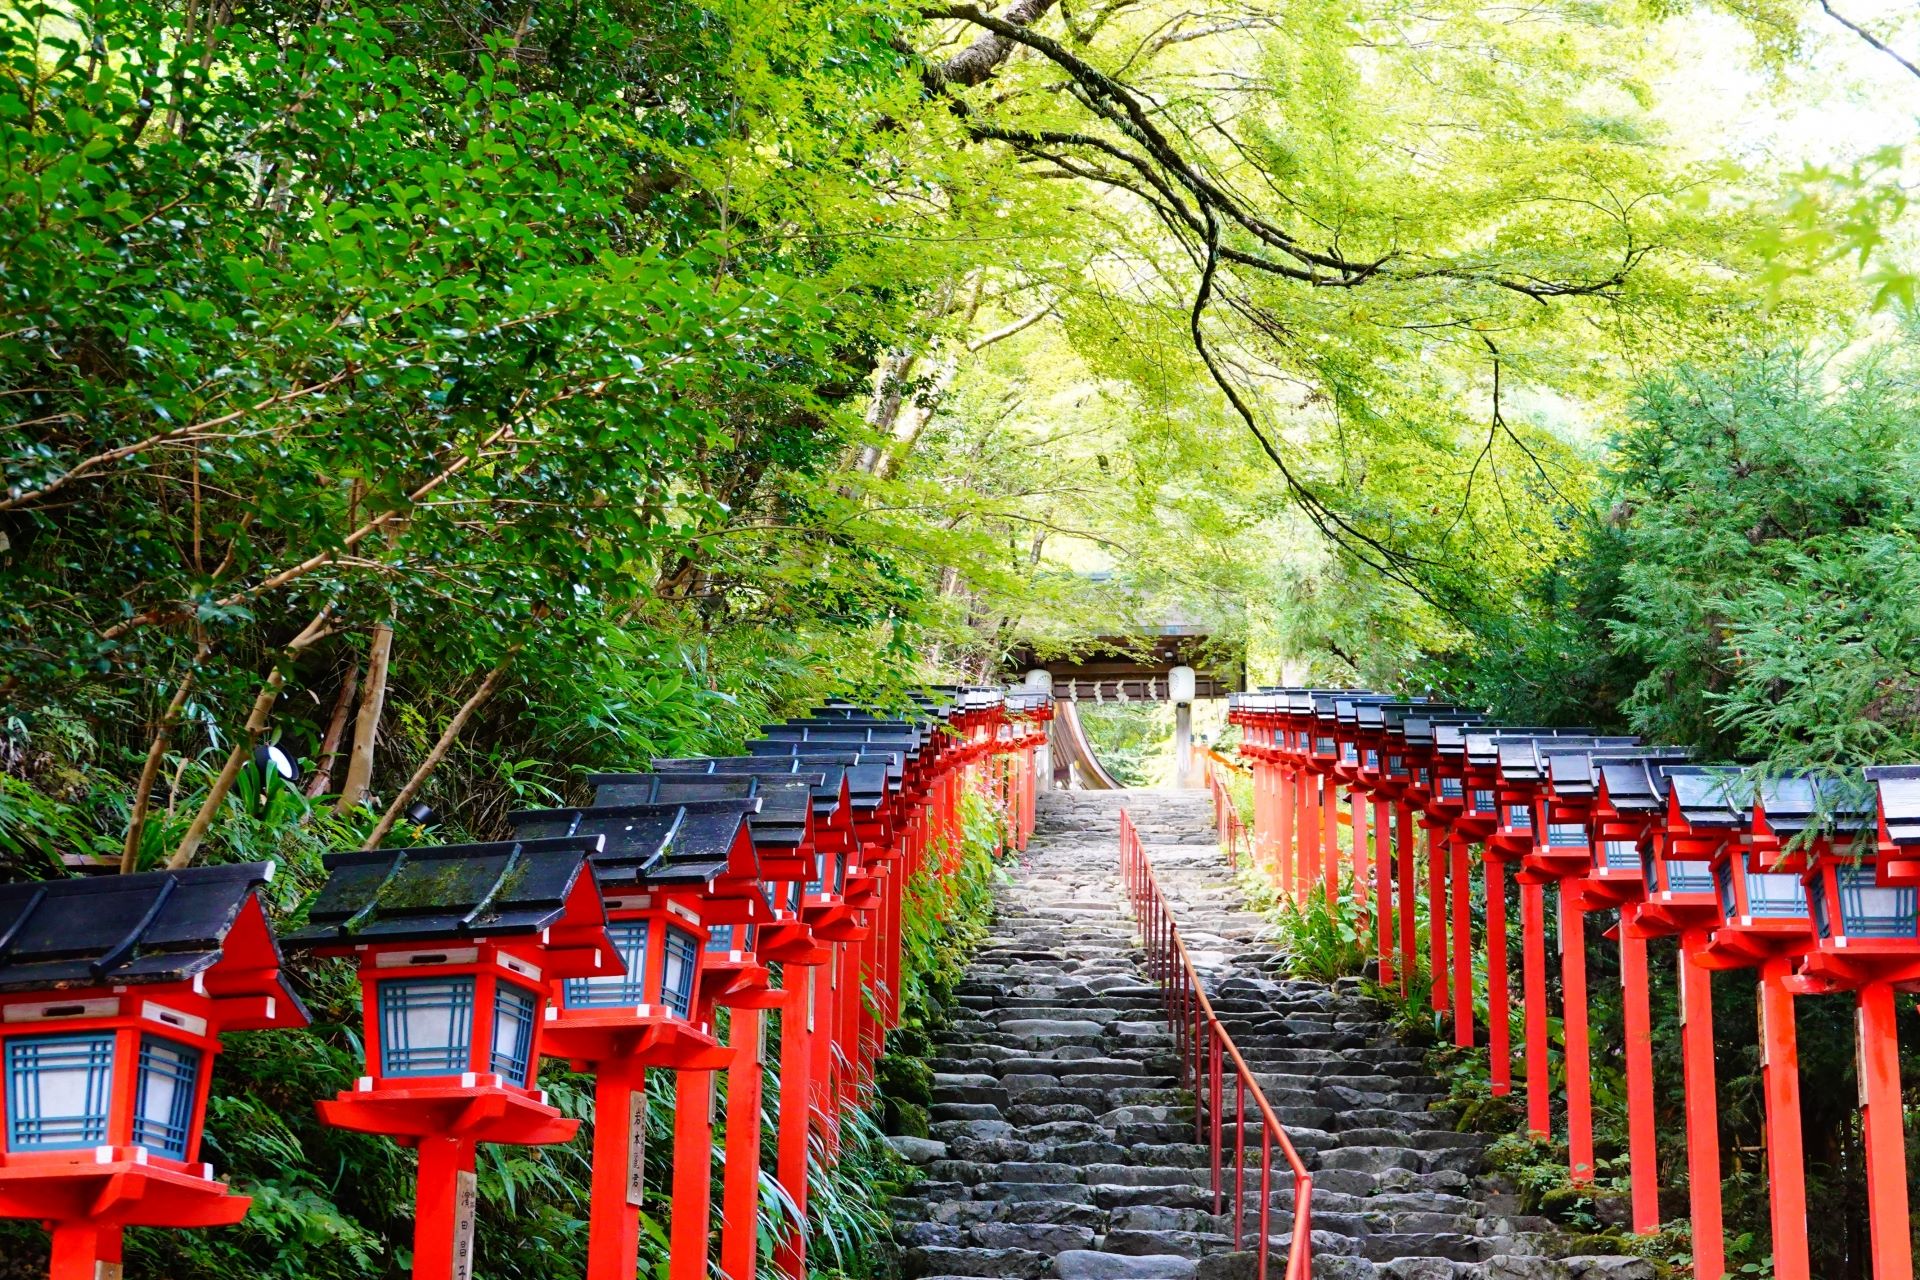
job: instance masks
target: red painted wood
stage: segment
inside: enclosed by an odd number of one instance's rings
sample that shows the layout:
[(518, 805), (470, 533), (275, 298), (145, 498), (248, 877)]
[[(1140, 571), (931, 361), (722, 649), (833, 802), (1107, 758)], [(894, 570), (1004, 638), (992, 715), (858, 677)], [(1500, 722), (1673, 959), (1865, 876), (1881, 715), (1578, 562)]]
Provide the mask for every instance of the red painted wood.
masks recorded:
[(1377, 916), (1376, 955), (1378, 959), (1378, 980), (1384, 986), (1394, 984), (1394, 913), (1388, 804), (1386, 800), (1377, 796), (1372, 799), (1373, 821), (1375, 896)]
[(676, 1087), (671, 1211), (669, 1233), (669, 1280), (707, 1280), (711, 1211), (713, 1071), (705, 1070), (683, 1070), (676, 1072)]
[[(806, 975), (818, 970), (809, 966), (789, 965), (782, 979), (787, 985), (787, 998), (781, 1009), (781, 1062), (776, 1171), (777, 1179), (804, 1223), (807, 1211), (807, 1155), (810, 1107), (812, 1053), (806, 1026), (808, 1008)], [(807, 1280), (805, 1231), (803, 1227), (786, 1231), (775, 1255), (779, 1270), (791, 1280)]]
[(1520, 885), (1523, 953), (1523, 1000), (1525, 1021), (1528, 1131), (1534, 1138), (1546, 1139), (1551, 1133), (1549, 1051), (1547, 1025), (1547, 1002), (1544, 930), (1544, 885), (1524, 879)]
[(1512, 1092), (1511, 1013), (1506, 916), (1506, 885), (1504, 864), (1490, 857), (1485, 861), (1488, 1016), (1488, 1040), (1491, 1092), (1496, 1096), (1506, 1096)]
[[(639, 1233), (639, 1207), (632, 1204), (631, 1189), (635, 1098), (644, 1099), (644, 1070), (623, 1059), (600, 1064), (595, 1078), (594, 1111), (595, 1126), (590, 1188), (592, 1210), (590, 1214), (586, 1280), (627, 1280), (636, 1273)], [(644, 1124), (644, 1109), (639, 1120)]]
[(1457, 834), (1450, 841), (1449, 878), (1451, 889), (1451, 913), (1453, 960), (1452, 1006), (1454, 1042), (1457, 1047), (1470, 1047), (1474, 1045), (1470, 877), (1469, 845), (1465, 837)]
[[(1354, 900), (1361, 909), (1361, 917), (1364, 922), (1369, 899), (1367, 799), (1358, 788), (1349, 788), (1351, 811), (1350, 851)], [(1364, 925), (1361, 931), (1364, 937)]]
[(1769, 1201), (1775, 1280), (1810, 1280), (1810, 1266), (1796, 1025), (1793, 997), (1786, 985), (1794, 967), (1791, 956), (1774, 956), (1762, 963), (1759, 979), (1759, 996), (1763, 1086), (1766, 1108)]
[[(419, 1138), (413, 1268), (413, 1280), (450, 1280), (455, 1275), (458, 1218), (457, 1204), (460, 1175), (475, 1172), (475, 1143), (470, 1139), (437, 1135)], [(472, 1248), (470, 1236), (463, 1247)]]
[(759, 1051), (763, 1026), (763, 1012), (756, 1008), (736, 1008), (731, 1011), (729, 1037), (733, 1060), (728, 1069), (725, 1150), (722, 1197), (721, 1270), (732, 1280), (754, 1280), (757, 1257), (761, 1130), (762, 1074)]
[(1403, 800), (1395, 803), (1397, 823), (1396, 838), (1398, 861), (1399, 927), (1401, 949), (1399, 983), (1401, 995), (1406, 996), (1417, 966), (1417, 945), (1415, 842), (1414, 812), (1412, 806)]
[(1681, 933), (1678, 965), (1683, 1023), (1682, 1041), (1688, 1157), (1690, 1211), (1696, 1276), (1719, 1276), (1725, 1269), (1717, 1099), (1715, 1080), (1711, 972), (1693, 961), (1707, 943), (1707, 929), (1697, 926)]
[(1563, 1019), (1570, 1178), (1576, 1183), (1592, 1183), (1595, 1172), (1593, 1142), (1590, 1045), (1586, 961), (1586, 913), (1577, 897), (1563, 893), (1560, 937), (1563, 1001)]
[(91, 1221), (69, 1220), (53, 1224), (49, 1280), (99, 1280), (101, 1265), (116, 1266), (122, 1261), (122, 1228), (99, 1225)]
[(1324, 880), (1323, 889), (1325, 902), (1331, 907), (1338, 903), (1339, 896), (1339, 880), (1342, 860), (1337, 821), (1339, 803), (1337, 783), (1332, 776), (1323, 776), (1319, 779), (1320, 793), (1321, 842)]
[(1867, 1173), (1873, 1280), (1913, 1280), (1903, 1118), (1894, 994), (1891, 983), (1875, 980), (1863, 985), (1857, 993), (1857, 1046)]
[(1445, 828), (1423, 824), (1427, 870), (1430, 991), (1432, 1009), (1443, 1014), (1449, 1010), (1449, 985), (1447, 961), (1446, 858), (1443, 851)]
[(1624, 1012), (1624, 1049), (1628, 1107), (1628, 1146), (1631, 1175), (1631, 1218), (1633, 1231), (1642, 1234), (1657, 1234), (1661, 1221), (1658, 1194), (1648, 963), (1646, 939), (1622, 927), (1619, 933)]

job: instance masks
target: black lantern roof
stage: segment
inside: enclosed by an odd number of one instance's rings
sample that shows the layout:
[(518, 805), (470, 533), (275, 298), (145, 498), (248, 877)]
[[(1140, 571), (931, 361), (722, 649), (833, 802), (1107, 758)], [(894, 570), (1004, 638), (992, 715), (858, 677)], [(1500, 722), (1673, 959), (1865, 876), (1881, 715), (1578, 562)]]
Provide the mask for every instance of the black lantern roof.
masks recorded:
[(1434, 747), (1438, 745), (1438, 735), (1441, 728), (1449, 729), (1451, 738), (1464, 750), (1464, 742), (1460, 735), (1463, 726), (1480, 723), (1485, 717), (1479, 712), (1452, 711), (1428, 715), (1407, 715), (1401, 721), (1401, 732), (1410, 746)]
[(1447, 704), (1425, 703), (1383, 703), (1378, 706), (1385, 730), (1390, 734), (1397, 734), (1404, 740), (1407, 734), (1407, 725), (1413, 718), (1430, 724), (1437, 721), (1465, 719), (1469, 721), (1478, 721), (1480, 713)]
[(797, 847), (804, 839), (809, 815), (816, 812), (815, 796), (825, 784), (825, 773), (696, 773), (683, 771), (666, 773), (593, 774), (587, 779), (596, 786), (593, 807), (675, 803), (714, 799), (758, 799), (761, 807), (747, 818), (757, 848)]
[(1450, 741), (1443, 747), (1449, 755), (1463, 752), (1468, 763), (1481, 767), (1492, 767), (1498, 763), (1498, 746), (1503, 741), (1531, 741), (1536, 739), (1557, 737), (1580, 738), (1592, 737), (1591, 728), (1559, 728), (1535, 726), (1482, 725), (1458, 726), (1461, 745), (1455, 749)]
[(855, 793), (855, 803), (858, 808), (861, 789), (855, 782), (854, 775), (858, 768), (877, 766), (885, 769), (886, 790), (897, 791), (902, 784), (907, 753), (900, 746), (885, 743), (841, 744), (762, 739), (746, 744), (754, 758), (765, 759), (795, 758), (804, 764), (819, 759), (823, 753), (836, 756), (855, 755), (858, 764), (849, 772), (849, 784)]
[(557, 839), (521, 839), (475, 844), (334, 853), (323, 860), (330, 875), (308, 912), (308, 923), (282, 940), (289, 947), (428, 941), (535, 933), (561, 922), (588, 858), (601, 848), (597, 836)]
[(1599, 775), (1595, 786), (1603, 784), (1613, 808), (1623, 814), (1658, 815), (1664, 808), (1670, 783), (1665, 771), (1670, 765), (1646, 758), (1629, 757), (1596, 761)]
[[(0, 993), (116, 985), (183, 982), (211, 971), (221, 962), (229, 935), (241, 921), (255, 892), (271, 879), (272, 864), (257, 862), (135, 874), (0, 884)], [(268, 931), (254, 966), (277, 966), (279, 957)], [(261, 991), (299, 1004), (274, 974)]]
[(727, 874), (732, 864), (732, 853), (745, 825), (761, 805), (758, 797), (708, 799), (573, 809), (552, 809), (509, 814), (507, 819), (521, 837), (591, 836), (603, 842), (591, 862), (601, 886), (643, 884), (660, 886), (707, 884)]
[(1849, 836), (1875, 826), (1876, 811), (1862, 806), (1842, 779), (1829, 775), (1791, 774), (1769, 778), (1760, 778), (1754, 793), (1754, 803), (1776, 836), (1797, 835), (1813, 829)]
[[(884, 750), (898, 752), (906, 759), (917, 759), (924, 741), (917, 734), (890, 727), (795, 725), (766, 727), (763, 738), (749, 745), (749, 752), (761, 754), (761, 744), (803, 744), (815, 750)], [(795, 754), (790, 751), (776, 751), (771, 754)]]
[(944, 722), (909, 720), (891, 716), (826, 717), (812, 716), (761, 727), (767, 737), (780, 737), (793, 730), (850, 735), (864, 733), (868, 739), (875, 736), (904, 740), (921, 747), (935, 734), (944, 731)]
[(1669, 782), (1671, 799), (1691, 828), (1736, 828), (1742, 826), (1751, 810), (1751, 790), (1742, 770), (1736, 767), (1680, 764), (1660, 767)]
[(1398, 712), (1400, 720), (1404, 720), (1406, 714), (1419, 709), (1432, 710), (1434, 706), (1423, 699), (1403, 700), (1363, 701), (1354, 704), (1354, 723), (1361, 729), (1385, 729), (1391, 713)]
[(1596, 793), (1602, 763), (1609, 761), (1645, 760), (1657, 764), (1684, 764), (1690, 757), (1685, 749), (1654, 746), (1630, 748), (1600, 748), (1571, 741), (1555, 741), (1538, 744), (1537, 749), (1545, 774), (1557, 794), (1563, 797), (1590, 797)]
[(1637, 746), (1640, 739), (1630, 736), (1594, 736), (1586, 732), (1567, 730), (1549, 736), (1496, 734), (1484, 739), (1472, 734), (1468, 736), (1469, 759), (1478, 764), (1497, 763), (1502, 776), (1510, 781), (1543, 781), (1547, 778), (1546, 761), (1550, 752), (1563, 745), (1592, 750), (1622, 749)]
[(1358, 702), (1382, 702), (1391, 700), (1392, 695), (1376, 693), (1365, 690), (1336, 690), (1310, 693), (1311, 708), (1316, 719), (1336, 723), (1351, 722), (1352, 708)]
[(1516, 739), (1500, 735), (1492, 741), (1502, 776), (1514, 781), (1546, 781), (1549, 775), (1549, 760), (1568, 749), (1593, 751), (1613, 751), (1635, 747), (1640, 741), (1633, 736), (1558, 736), (1545, 738), (1529, 737)]
[(1920, 846), (1920, 765), (1875, 766), (1865, 769), (1865, 778), (1876, 788), (1880, 821), (1884, 826), (1887, 839), (1898, 848)]
[(1009, 714), (1018, 715), (1031, 714), (1047, 708), (1052, 703), (1052, 694), (1047, 690), (1018, 686), (1008, 688), (1004, 695), (1004, 703)]
[(774, 751), (771, 747), (791, 747), (797, 744), (772, 744), (762, 754), (734, 757), (707, 757), (687, 759), (657, 759), (651, 763), (657, 771), (721, 774), (733, 773), (775, 776), (791, 772), (822, 773), (825, 782), (815, 793), (816, 815), (829, 816), (838, 808), (842, 778), (847, 782), (851, 803), (856, 809), (877, 807), (883, 801), (888, 790), (898, 790), (902, 776), (901, 759), (897, 754), (860, 751)]

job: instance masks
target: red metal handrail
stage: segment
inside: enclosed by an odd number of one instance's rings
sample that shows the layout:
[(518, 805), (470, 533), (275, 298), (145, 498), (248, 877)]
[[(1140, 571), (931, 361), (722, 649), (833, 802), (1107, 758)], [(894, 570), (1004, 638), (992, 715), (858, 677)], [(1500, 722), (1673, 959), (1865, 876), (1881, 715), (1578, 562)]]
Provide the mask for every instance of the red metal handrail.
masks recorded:
[(1266, 1280), (1270, 1248), (1269, 1221), (1275, 1144), (1290, 1168), (1294, 1186), (1293, 1223), (1284, 1280), (1309, 1280), (1311, 1272), (1311, 1213), (1312, 1177), (1278, 1121), (1257, 1080), (1211, 1005), (1181, 938), (1172, 912), (1158, 884), (1128, 811), (1120, 813), (1120, 864), (1123, 881), (1145, 945), (1149, 975), (1165, 989), (1167, 1013), (1175, 1031), (1177, 1051), (1194, 1090), (1196, 1135), (1211, 1145), (1215, 1216), (1223, 1212), (1228, 1154), (1222, 1105), (1227, 1067), (1230, 1062), (1234, 1087), (1231, 1165), (1233, 1172), (1233, 1247), (1240, 1250), (1245, 1220), (1244, 1200), (1248, 1173), (1245, 1109), (1250, 1098), (1260, 1114), (1257, 1278)]
[(1242, 852), (1252, 853), (1251, 835), (1230, 789), (1231, 777), (1236, 774), (1250, 774), (1251, 770), (1210, 748), (1200, 748), (1205, 786), (1214, 802), (1216, 827), (1231, 868), (1238, 872)]

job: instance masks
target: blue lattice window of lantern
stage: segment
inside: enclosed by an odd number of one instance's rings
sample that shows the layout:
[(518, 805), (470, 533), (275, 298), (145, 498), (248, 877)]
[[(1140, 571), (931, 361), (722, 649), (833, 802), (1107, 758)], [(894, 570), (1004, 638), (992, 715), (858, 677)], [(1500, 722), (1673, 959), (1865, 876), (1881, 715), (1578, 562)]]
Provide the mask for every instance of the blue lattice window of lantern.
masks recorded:
[(1329, 755), (1333, 753), (1335, 748), (1334, 740), (1330, 737), (1319, 737), (1314, 740), (1313, 754)]
[(834, 869), (834, 893), (839, 894), (844, 894), (847, 868), (847, 852), (843, 850), (835, 854)]
[(1731, 863), (1729, 859), (1716, 864), (1713, 869), (1713, 881), (1723, 917), (1733, 919), (1737, 915)]
[(1365, 753), (1364, 763), (1363, 767), (1368, 770), (1377, 771), (1380, 763), (1378, 750), (1370, 748)]
[(792, 881), (788, 893), (788, 909), (793, 912), (798, 912), (801, 906), (803, 895), (803, 887), (800, 881)]
[(709, 926), (706, 947), (707, 953), (726, 953), (733, 950), (733, 924), (714, 924)]
[(1404, 756), (1390, 754), (1387, 758), (1387, 771), (1390, 776), (1399, 777), (1405, 777), (1407, 772), (1405, 766)]
[[(1439, 780), (1439, 795), (1444, 798), (1460, 798), (1463, 794), (1463, 779), (1447, 777)], [(1423, 770), (1423, 782), (1425, 771)]]
[(1358, 763), (1357, 745), (1349, 742), (1342, 745), (1342, 764), (1353, 764)]
[(459, 1074), (469, 1071), (476, 981), (470, 976), (439, 978), (391, 979), (377, 983), (377, 1000), (381, 1037), (381, 1074), (394, 1077)]
[(532, 992), (505, 981), (496, 983), (492, 1048), (490, 1058), (490, 1070), (516, 1086), (527, 1087), (530, 1082), (532, 1041), (538, 1004)]
[(1791, 919), (1804, 919), (1807, 913), (1805, 889), (1800, 876), (1790, 873), (1757, 873), (1749, 871), (1746, 876), (1749, 914), (1756, 918)]
[(806, 882), (805, 893), (818, 896), (825, 892), (825, 879), (829, 856), (823, 852), (814, 854), (812, 877)]
[(1714, 891), (1713, 877), (1710, 863), (1686, 860), (1668, 859), (1666, 865), (1668, 891), (1676, 893), (1710, 893)]
[(1812, 915), (1818, 937), (1823, 940), (1831, 940), (1832, 936), (1828, 905), (1824, 887), (1816, 883), (1809, 895)]
[(132, 1140), (135, 1145), (144, 1146), (171, 1158), (185, 1161), (194, 1113), (203, 1054), (196, 1048), (153, 1036), (143, 1036), (139, 1057), (139, 1075)]
[(1639, 872), (1645, 876), (1645, 869), (1642, 865), (1640, 853), (1635, 842), (1626, 840), (1608, 840), (1603, 842), (1602, 855), (1606, 869), (1611, 872)]
[(1836, 867), (1843, 929), (1849, 938), (1913, 938), (1920, 929), (1920, 890), (1913, 887), (1887, 887), (1876, 884), (1874, 870), (1869, 867)]
[(1429, 771), (1424, 765), (1417, 770), (1417, 785), (1424, 788), (1430, 785), (1430, 778)]
[(662, 999), (670, 1011), (682, 1018), (690, 1017), (691, 1012), (698, 951), (695, 935), (678, 927), (669, 927), (666, 932)]
[(1497, 808), (1495, 792), (1491, 789), (1475, 788), (1472, 795), (1472, 807), (1474, 811), (1490, 813), (1495, 812)]
[(87, 1035), (17, 1036), (6, 1041), (8, 1148), (13, 1151), (58, 1150), (94, 1147), (105, 1142), (112, 1080), (114, 1040), (112, 1034)]
[(1578, 823), (1550, 823), (1547, 828), (1547, 846), (1559, 848), (1574, 848), (1583, 847), (1588, 843), (1585, 827)]
[(632, 1007), (647, 1003), (644, 979), (647, 960), (647, 924), (642, 921), (611, 922), (606, 930), (626, 966), (623, 973), (595, 977), (568, 979), (563, 986), (563, 1003), (568, 1007)]
[(1523, 804), (1511, 804), (1507, 806), (1508, 820), (1508, 826), (1512, 829), (1518, 831), (1532, 830), (1530, 806)]

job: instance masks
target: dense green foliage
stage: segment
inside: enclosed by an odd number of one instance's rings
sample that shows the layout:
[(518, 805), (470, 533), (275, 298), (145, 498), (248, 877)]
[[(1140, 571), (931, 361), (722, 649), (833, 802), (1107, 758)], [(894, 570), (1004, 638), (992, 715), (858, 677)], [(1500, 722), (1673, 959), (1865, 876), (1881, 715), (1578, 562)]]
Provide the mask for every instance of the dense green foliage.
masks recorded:
[[(1620, 728), (1787, 767), (1911, 758), (1920, 747), (1914, 352), (1905, 139), (1784, 172), (1743, 138), (1695, 136), (1688, 62), (1747, 61), (1778, 96), (1833, 92), (1808, 78), (1829, 7), (1788, 0), (1556, 0), (1527, 6), (1219, 0), (1026, 0), (1000, 7), (701, 0), (232, 6), (209, 0), (84, 0), (12, 7), (0, 35), (0, 877), (48, 876), (68, 865), (273, 857), (286, 909), (316, 880), (319, 853), (372, 840), (492, 835), (509, 807), (577, 796), (585, 771), (735, 745), (759, 723), (836, 692), (883, 699), (918, 677), (993, 678), (1016, 642), (1045, 651), (1190, 615), (1256, 678), (1428, 689), (1526, 720)], [(312, 1126), (301, 1107), (351, 1070), (347, 987), (324, 967), (305, 974), (322, 1031), (235, 1044), (224, 1065), (214, 1158), (262, 1189), (243, 1231), (139, 1246), (167, 1274), (231, 1274), (273, 1251), (292, 1275), (370, 1275), (394, 1268), (396, 1153)], [(577, 1243), (578, 1153), (501, 1157), (485, 1171), (487, 1257), (514, 1275)], [(892, 1123), (913, 1127), (914, 1052), (944, 998), (930, 977), (889, 1072)], [(1091, 727), (1117, 767), (1145, 778), (1162, 721), (1130, 713)], [(1355, 927), (1343, 911), (1291, 922), (1318, 970), (1351, 967)], [(826, 1192), (843, 1261), (864, 1268), (872, 1215)], [(244, 767), (252, 745), (275, 739), (309, 771), (296, 789)], [(1895, 68), (1907, 29), (1895, 19), (1837, 32)], [(947, 973), (960, 938), (929, 927), (911, 941), (928, 974)], [(1730, 1135), (1755, 1112), (1728, 1061)], [(1815, 1025), (1806, 1052), (1842, 1072), (1848, 1056)], [(1852, 1169), (1837, 1113), (1824, 1115), (1831, 1167)], [(984, 879), (947, 909), (983, 910)]]

